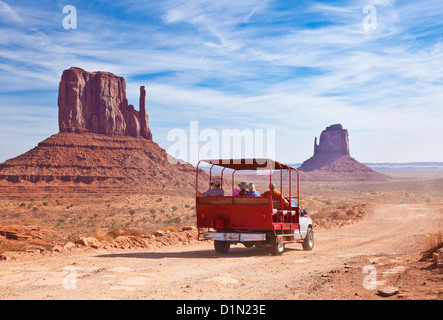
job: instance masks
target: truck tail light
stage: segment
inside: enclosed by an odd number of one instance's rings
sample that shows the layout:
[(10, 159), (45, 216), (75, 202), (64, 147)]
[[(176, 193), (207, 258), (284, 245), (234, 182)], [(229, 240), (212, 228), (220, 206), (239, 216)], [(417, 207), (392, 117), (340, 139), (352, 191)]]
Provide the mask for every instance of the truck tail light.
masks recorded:
[(200, 216), (200, 218), (205, 218), (205, 213), (201, 213)]
[(262, 214), (261, 218), (263, 219), (261, 220), (266, 220), (267, 219), (267, 215), (266, 214)]

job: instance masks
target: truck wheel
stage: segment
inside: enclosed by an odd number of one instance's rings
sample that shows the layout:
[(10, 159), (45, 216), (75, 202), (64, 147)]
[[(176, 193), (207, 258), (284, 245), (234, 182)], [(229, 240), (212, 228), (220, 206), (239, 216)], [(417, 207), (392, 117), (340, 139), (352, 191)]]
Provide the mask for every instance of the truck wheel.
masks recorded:
[(303, 248), (305, 251), (309, 251), (313, 249), (314, 245), (314, 233), (312, 229), (312, 228), (309, 227), (307, 230), (306, 236), (302, 244)]
[(282, 255), (285, 249), (285, 246), (283, 242), (278, 241), (278, 237), (274, 236), (272, 238), (272, 245), (270, 249), (271, 250), (271, 254), (275, 256), (280, 255)]
[(214, 247), (216, 252), (219, 253), (228, 253), (228, 252), (230, 248), (230, 242), (224, 241), (215, 240), (214, 243)]

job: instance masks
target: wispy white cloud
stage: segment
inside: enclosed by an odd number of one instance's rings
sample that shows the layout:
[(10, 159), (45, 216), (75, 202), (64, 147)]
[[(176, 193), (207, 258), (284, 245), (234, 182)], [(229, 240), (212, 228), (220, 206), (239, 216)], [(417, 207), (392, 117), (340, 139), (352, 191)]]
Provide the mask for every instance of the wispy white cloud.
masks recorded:
[(18, 23), (23, 22), (23, 20), (17, 12), (9, 5), (5, 2), (4, 1), (0, 1), (0, 19), (10, 22), (14, 23)]

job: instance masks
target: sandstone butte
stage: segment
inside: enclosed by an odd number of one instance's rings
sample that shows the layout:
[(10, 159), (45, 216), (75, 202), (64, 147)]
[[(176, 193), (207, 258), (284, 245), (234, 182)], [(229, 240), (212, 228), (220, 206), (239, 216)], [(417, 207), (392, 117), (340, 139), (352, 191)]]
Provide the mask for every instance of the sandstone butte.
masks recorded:
[(298, 169), (301, 173), (302, 180), (320, 180), (325, 181), (334, 180), (357, 181), (383, 181), (389, 179), (389, 177), (373, 170), (367, 166), (359, 162), (350, 156), (349, 137), (348, 131), (340, 124), (333, 124), (321, 132), (319, 144), (316, 137), (314, 141), (314, 155), (303, 163)]
[(88, 72), (78, 68), (71, 68), (64, 71), (60, 82), (58, 102), (59, 110), (59, 131), (64, 132), (85, 133), (85, 132), (102, 134), (112, 136), (121, 136), (142, 137), (152, 141), (152, 136), (149, 125), (145, 102), (146, 92), (144, 86), (140, 87), (140, 111), (136, 111), (133, 105), (128, 104), (126, 96), (126, 86), (125, 79), (108, 72)]
[(155, 193), (192, 194), (195, 186), (195, 168), (187, 163), (172, 163), (168, 160), (170, 156), (158, 144), (153, 141), (146, 110), (146, 91), (144, 87), (140, 88), (139, 111), (135, 110), (134, 106), (128, 103), (126, 96), (126, 83), (124, 78), (107, 72), (88, 72), (79, 68), (71, 68), (64, 71), (60, 81), (58, 101), (59, 121), (59, 132), (41, 142), (33, 149), (25, 153), (0, 164), (0, 197), (15, 197), (28, 193), (119, 193), (125, 190), (132, 192)]

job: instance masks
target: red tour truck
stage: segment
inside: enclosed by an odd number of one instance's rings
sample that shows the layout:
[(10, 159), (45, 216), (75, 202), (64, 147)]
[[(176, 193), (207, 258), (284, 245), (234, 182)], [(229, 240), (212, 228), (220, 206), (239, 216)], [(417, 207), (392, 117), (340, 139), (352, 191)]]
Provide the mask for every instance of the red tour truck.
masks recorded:
[[(197, 225), (199, 233), (198, 240), (214, 240), (215, 251), (219, 253), (228, 253), (231, 244), (241, 243), (246, 247), (268, 247), (273, 255), (281, 255), (285, 249), (285, 245), (291, 243), (301, 243), (304, 250), (312, 250), (314, 245), (314, 235), (311, 217), (307, 216), (306, 211), (300, 210), (299, 185), (299, 172), (294, 168), (267, 158), (254, 158), (252, 159), (232, 159), (202, 160), (197, 164), (196, 183), (196, 203)], [(198, 187), (198, 181), (199, 166), (202, 161), (210, 165), (209, 175), (212, 182), (214, 165), (221, 167), (220, 176), (220, 181), (223, 189), (223, 176), (225, 169), (232, 172), (232, 193), (234, 189), (234, 178), (236, 172), (245, 170), (254, 171), (260, 170), (260, 175), (255, 176), (263, 180), (263, 173), (269, 174), (269, 184), (272, 184), (272, 175), (280, 172), (280, 188), (283, 189), (283, 172), (285, 172), (285, 180), (288, 184), (286, 190), (288, 195), (283, 195), (278, 198), (273, 198), (271, 194), (267, 196), (254, 197), (226, 195), (228, 193), (225, 188), (225, 196), (199, 196)]]

